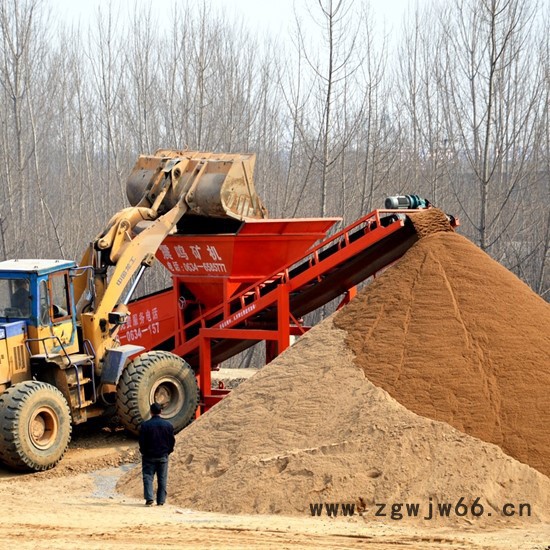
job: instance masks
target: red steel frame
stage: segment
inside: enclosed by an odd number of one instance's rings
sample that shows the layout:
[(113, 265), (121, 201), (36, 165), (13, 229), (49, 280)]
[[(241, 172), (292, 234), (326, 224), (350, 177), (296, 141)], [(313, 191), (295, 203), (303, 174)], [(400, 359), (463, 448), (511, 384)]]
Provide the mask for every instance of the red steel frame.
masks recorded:
[[(412, 211), (376, 210), (322, 241), (293, 263), (282, 266), (273, 273), (186, 323), (184, 323), (182, 310), (172, 307), (175, 316), (173, 352), (189, 361), (196, 370), (201, 391), (201, 413), (222, 399), (229, 389), (211, 389), (211, 371), (214, 365), (261, 341), (266, 342), (266, 363), (290, 346), (290, 336), (304, 334), (310, 327), (304, 326), (300, 316), (315, 310), (339, 296), (343, 297), (338, 307), (342, 307), (356, 294), (356, 284), (376, 275), (397, 260), (419, 238), (410, 223), (406, 222), (405, 214)], [(180, 300), (181, 281), (173, 274), (174, 290), (169, 292), (171, 302), (176, 305)], [(130, 305), (133, 316), (152, 298), (145, 298)], [(220, 345), (220, 351), (213, 352), (213, 346)], [(383, 223), (382, 217), (390, 222)]]
[[(397, 212), (376, 210), (320, 243), (311, 250), (298, 262), (284, 266), (261, 282), (252, 285), (223, 304), (206, 312), (201, 316), (186, 325), (179, 326), (176, 332), (178, 343), (173, 352), (184, 357), (198, 351), (199, 357), (198, 378), (202, 396), (201, 408), (203, 412), (219, 401), (228, 391), (221, 389), (211, 389), (212, 352), (211, 345), (214, 340), (265, 341), (267, 350), (266, 363), (290, 346), (290, 336), (303, 334), (310, 327), (304, 327), (301, 321), (293, 315), (290, 305), (290, 297), (292, 293), (319, 280), (328, 272), (335, 269), (360, 252), (403, 228), (405, 221), (400, 217), (386, 227), (381, 224), (381, 214), (389, 214)], [(271, 329), (256, 329), (247, 327), (247, 321), (268, 308), (276, 308), (276, 325)], [(356, 285), (352, 285), (343, 291), (344, 297), (339, 307), (348, 302), (356, 294)], [(196, 324), (201, 325), (197, 336), (185, 342), (183, 337), (190, 327)], [(293, 264), (308, 262), (308, 268), (293, 277), (291, 272)], [(361, 225), (364, 229), (364, 236), (351, 243), (350, 235)], [(268, 283), (276, 282), (275, 288), (263, 296), (260, 292)], [(323, 259), (321, 252), (336, 243), (336, 249)], [(224, 318), (210, 327), (209, 320), (220, 316)]]

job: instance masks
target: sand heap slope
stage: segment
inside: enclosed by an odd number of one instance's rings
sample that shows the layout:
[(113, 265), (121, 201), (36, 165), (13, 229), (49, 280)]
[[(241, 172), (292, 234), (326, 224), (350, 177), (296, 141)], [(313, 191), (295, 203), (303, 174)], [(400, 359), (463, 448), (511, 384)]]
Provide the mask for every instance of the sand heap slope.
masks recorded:
[[(533, 517), (544, 519), (550, 515), (550, 480), (525, 462), (547, 473), (550, 465), (547, 432), (550, 411), (548, 394), (549, 376), (548, 306), (512, 275), (462, 237), (446, 230), (446, 224), (435, 223), (436, 233), (427, 217), (417, 224), (420, 239), (399, 262), (361, 292), (351, 303), (300, 338), (298, 342), (177, 436), (177, 446), (171, 462), (170, 502), (186, 507), (233, 513), (310, 514), (310, 503), (363, 502), (367, 519), (375, 513), (374, 503), (419, 503), (424, 514), (429, 502), (473, 501), (477, 496), (495, 520), (505, 502), (531, 503)], [(138, 468), (122, 479), (118, 488), (140, 498), (140, 473)], [(506, 455), (500, 447), (484, 441), (494, 442), (523, 462)]]
[[(237, 388), (224, 400), (178, 435), (170, 467), (169, 502), (189, 508), (230, 513), (274, 513), (310, 515), (310, 503), (361, 502), (367, 508), (363, 517), (374, 520), (375, 503), (407, 502), (420, 504), (420, 513), (428, 514), (428, 501), (457, 503), (461, 496), (470, 502), (477, 497), (493, 518), (482, 517), (493, 525), (505, 502), (531, 503), (532, 519), (546, 519), (550, 502), (550, 480), (535, 470), (507, 456), (497, 447), (464, 434), (446, 424), (423, 418), (407, 410), (381, 389), (370, 383), (354, 362), (354, 357), (346, 343), (347, 332), (334, 328), (332, 317), (314, 328), (274, 361)], [(120, 481), (118, 489), (141, 499), (142, 494), (140, 468), (135, 468)], [(470, 514), (461, 521), (473, 519)]]
[(424, 237), (409, 250), (402, 260), (362, 293), (335, 317), (335, 325), (348, 333), (347, 345), (354, 352), (356, 364), (362, 368), (370, 381), (386, 390), (404, 406), (420, 415), (446, 422), (464, 432), (500, 446), (506, 453), (546, 474), (550, 474), (550, 438), (548, 434), (550, 423), (550, 306), (511, 273), (459, 234), (438, 232)]

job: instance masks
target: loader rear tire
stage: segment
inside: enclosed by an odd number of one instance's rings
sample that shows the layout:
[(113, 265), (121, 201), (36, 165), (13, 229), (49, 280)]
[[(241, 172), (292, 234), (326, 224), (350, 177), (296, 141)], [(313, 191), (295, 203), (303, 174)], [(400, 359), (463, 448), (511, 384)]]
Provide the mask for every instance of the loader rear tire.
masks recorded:
[(144, 353), (128, 364), (121, 376), (117, 386), (117, 414), (124, 427), (136, 436), (142, 422), (150, 417), (150, 405), (155, 401), (163, 407), (161, 417), (171, 422), (176, 432), (180, 431), (190, 423), (193, 419), (199, 403), (199, 390), (194, 372), (184, 360), (178, 356), (164, 351), (154, 351)]
[(22, 471), (43, 471), (52, 468), (61, 460), (70, 442), (72, 429), (70, 412), (66, 399), (58, 389), (47, 383), (33, 380), (16, 384), (7, 389), (0, 397), (0, 460), (10, 468)]

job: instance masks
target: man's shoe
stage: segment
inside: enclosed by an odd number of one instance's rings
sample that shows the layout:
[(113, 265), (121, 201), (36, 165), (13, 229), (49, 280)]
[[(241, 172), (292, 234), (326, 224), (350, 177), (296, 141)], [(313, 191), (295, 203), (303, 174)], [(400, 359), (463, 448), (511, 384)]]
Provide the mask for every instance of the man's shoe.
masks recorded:
[(165, 504), (163, 503), (157, 502), (157, 506), (162, 506)]
[(147, 506), (152, 506), (154, 503), (154, 501), (152, 500), (147, 500), (145, 504)]

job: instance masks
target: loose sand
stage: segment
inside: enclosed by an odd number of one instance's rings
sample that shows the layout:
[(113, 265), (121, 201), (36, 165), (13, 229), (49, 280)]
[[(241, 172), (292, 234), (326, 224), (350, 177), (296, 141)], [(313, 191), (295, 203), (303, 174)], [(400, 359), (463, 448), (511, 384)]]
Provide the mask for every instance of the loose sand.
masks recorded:
[(385, 390), (407, 408), (423, 416), (446, 422), (464, 432), (500, 446), (506, 453), (546, 474), (550, 474), (550, 391), (550, 306), (515, 276), (459, 234), (438, 232), (421, 239), (402, 260), (354, 300), (335, 317), (335, 325), (347, 332), (346, 344), (355, 354), (355, 361), (371, 382)]
[[(469, 502), (478, 497), (496, 518), (505, 502), (527, 502), (532, 504), (534, 516), (544, 520), (550, 505), (550, 479), (507, 456), (497, 447), (466, 435), (446, 424), (417, 416), (398, 403), (383, 390), (371, 384), (354, 364), (354, 357), (346, 344), (347, 332), (334, 328), (332, 317), (314, 328), (290, 349), (232, 392), (228, 397), (177, 437), (177, 448), (171, 461), (171, 501), (188, 508), (229, 513), (271, 513), (304, 515), (310, 512), (310, 502), (363, 502), (367, 509), (366, 516), (373, 516), (375, 503), (419, 502), (426, 513), (429, 502), (456, 502), (464, 496)], [(142, 492), (139, 470), (124, 478), (119, 488), (136, 497)]]
[(136, 441), (126, 436), (123, 431), (104, 431), (85, 426), (87, 432), (76, 433), (64, 458), (54, 470), (29, 475), (15, 474), (0, 466), (0, 500), (2, 504), (2, 520), (0, 524), (0, 548), (16, 548), (20, 550), (69, 550), (80, 548), (103, 550), (173, 548), (178, 550), (204, 548), (225, 550), (230, 549), (350, 549), (389, 550), (403, 547), (418, 550), (506, 550), (542, 550), (550, 539), (550, 524), (524, 522), (497, 529), (480, 529), (477, 522), (460, 526), (411, 523), (407, 520), (363, 522), (342, 518), (338, 521), (325, 517), (292, 517), (277, 515), (226, 515), (188, 510), (169, 503), (162, 507), (144, 507), (142, 498), (132, 498), (115, 491), (115, 484), (122, 472), (121, 466), (102, 469), (109, 464), (120, 464), (131, 458), (137, 447)]
[[(418, 503), (423, 514), (429, 515), (429, 504), (481, 502), (485, 512), (476, 523), (495, 525), (506, 521), (502, 514), (504, 503), (530, 503), (532, 522), (549, 517), (550, 480), (539, 472), (548, 472), (549, 358), (549, 306), (512, 275), (465, 239), (451, 232), (441, 212), (433, 211), (414, 221), (422, 238), (393, 266), (342, 310), (320, 324), (178, 436), (176, 450), (171, 461), (171, 501), (185, 507), (216, 512), (308, 515), (314, 503), (352, 503), (365, 519), (373, 519), (377, 504)], [(139, 468), (122, 478), (118, 488), (137, 498), (142, 493)], [(475, 521), (471, 509), (466, 515), (440, 521)]]

